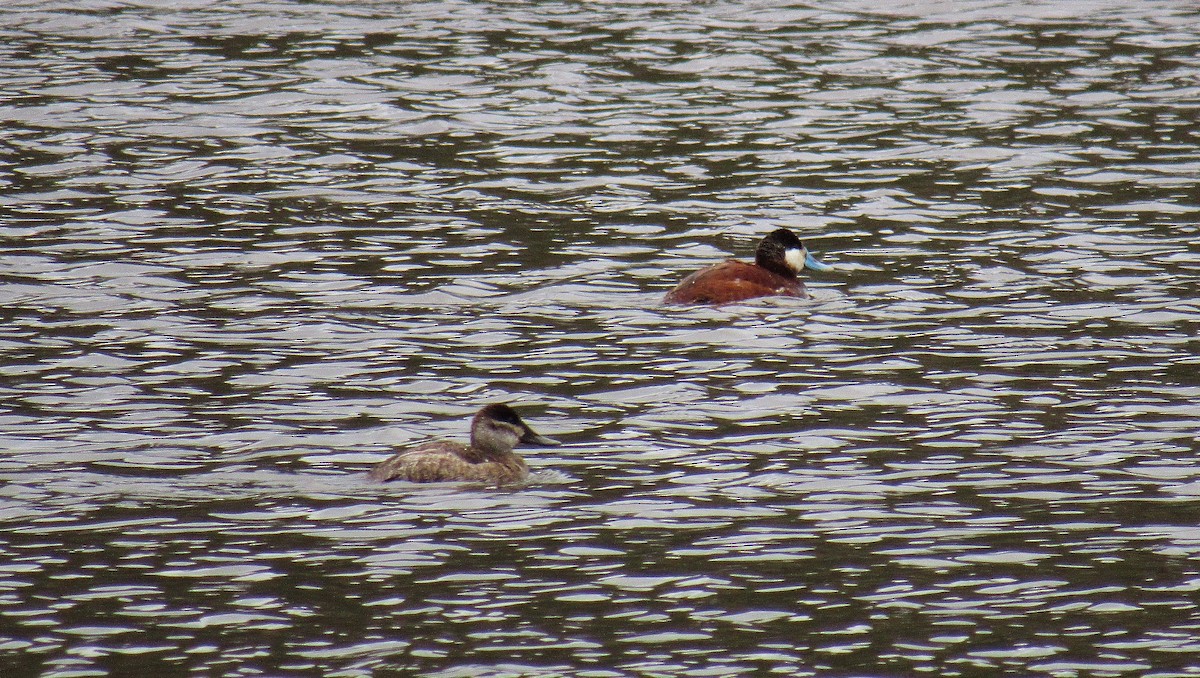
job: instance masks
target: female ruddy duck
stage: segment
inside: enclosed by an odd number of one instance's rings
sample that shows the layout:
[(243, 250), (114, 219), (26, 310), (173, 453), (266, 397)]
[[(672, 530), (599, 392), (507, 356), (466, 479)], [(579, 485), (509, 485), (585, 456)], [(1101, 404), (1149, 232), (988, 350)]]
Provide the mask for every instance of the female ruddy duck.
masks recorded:
[(797, 277), (797, 273), (805, 268), (816, 271), (827, 271), (833, 268), (817, 261), (795, 234), (782, 227), (763, 238), (756, 249), (754, 264), (730, 259), (687, 276), (679, 285), (665, 296), (663, 302), (671, 304), (721, 304), (768, 296), (808, 297), (804, 285)]
[(378, 464), (369, 471), (368, 477), (378, 481), (403, 480), (418, 482), (466, 481), (499, 485), (520, 482), (528, 477), (529, 471), (524, 461), (512, 451), (517, 444), (544, 446), (559, 445), (558, 441), (539, 435), (528, 426), (510, 406), (494, 403), (483, 408), (472, 419), (469, 445), (445, 441), (430, 442), (394, 456)]

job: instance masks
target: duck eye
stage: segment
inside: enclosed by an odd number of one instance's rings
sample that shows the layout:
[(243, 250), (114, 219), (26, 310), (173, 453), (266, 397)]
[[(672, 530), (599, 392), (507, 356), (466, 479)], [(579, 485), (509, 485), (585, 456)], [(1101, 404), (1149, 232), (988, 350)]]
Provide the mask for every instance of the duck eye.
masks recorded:
[(491, 426), (494, 430), (508, 434), (513, 434), (519, 436), (523, 434), (521, 427), (515, 425), (504, 421), (491, 421)]

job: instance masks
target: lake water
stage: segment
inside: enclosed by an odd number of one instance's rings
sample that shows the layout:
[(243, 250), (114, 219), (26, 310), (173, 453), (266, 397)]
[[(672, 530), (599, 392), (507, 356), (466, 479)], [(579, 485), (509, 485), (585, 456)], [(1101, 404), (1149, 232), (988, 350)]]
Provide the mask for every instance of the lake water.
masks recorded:
[[(877, 675), (1192, 676), (1200, 674), (1200, 194), (1200, 13), (1191, 2), (394, 2), (45, 2), (6, 2), (0, 40), (0, 668), (3, 676), (626, 676)], [(534, 428), (567, 444), (525, 452), (535, 476), (520, 489), (367, 483), (363, 472), (396, 449), (433, 437), (465, 438), (468, 416), (486, 402), (514, 402)], [(687, 273), (728, 256), (748, 257), (761, 235), (784, 225), (837, 270), (807, 276), (812, 300), (773, 299), (719, 308), (663, 308), (660, 297)]]

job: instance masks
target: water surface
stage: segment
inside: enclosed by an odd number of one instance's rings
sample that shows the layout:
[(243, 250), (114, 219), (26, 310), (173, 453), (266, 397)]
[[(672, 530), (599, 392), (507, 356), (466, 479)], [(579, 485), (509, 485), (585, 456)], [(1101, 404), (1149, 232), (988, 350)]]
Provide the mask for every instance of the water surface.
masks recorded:
[[(1200, 522), (1197, 196), (1200, 14), (1185, 2), (716, 3), (246, 2), (8, 4), (0, 35), (0, 567), (0, 665), (6, 675), (310, 675), (553, 676), (918, 675), (1174, 676), (1200, 673)], [(526, 454), (536, 473), (527, 488), (373, 485), (362, 474), (396, 448), (432, 437), (461, 437), (478, 405), (513, 401), (537, 429), (569, 444)], [(810, 300), (774, 299), (720, 308), (662, 308), (660, 297), (688, 272), (727, 256), (748, 256), (759, 236), (785, 225), (838, 270), (809, 276)]]

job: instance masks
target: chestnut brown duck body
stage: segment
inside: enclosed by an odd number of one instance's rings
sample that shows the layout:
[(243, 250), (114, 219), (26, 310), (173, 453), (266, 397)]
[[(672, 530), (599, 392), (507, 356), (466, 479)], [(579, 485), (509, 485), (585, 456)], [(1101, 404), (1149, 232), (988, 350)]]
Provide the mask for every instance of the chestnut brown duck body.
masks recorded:
[(778, 229), (762, 239), (756, 250), (754, 264), (732, 259), (711, 266), (686, 277), (664, 297), (664, 304), (722, 304), (769, 296), (808, 297), (805, 287), (797, 274), (805, 268), (817, 271), (826, 271), (832, 268), (816, 260), (795, 234), (786, 229)]
[(470, 444), (447, 441), (434, 441), (395, 455), (376, 465), (368, 474), (369, 478), (379, 481), (403, 480), (413, 482), (477, 482), (496, 485), (517, 483), (526, 479), (529, 474), (528, 466), (513, 450), (519, 444), (542, 446), (558, 445), (558, 441), (536, 434), (508, 405), (496, 404), (484, 407), (472, 419)]

